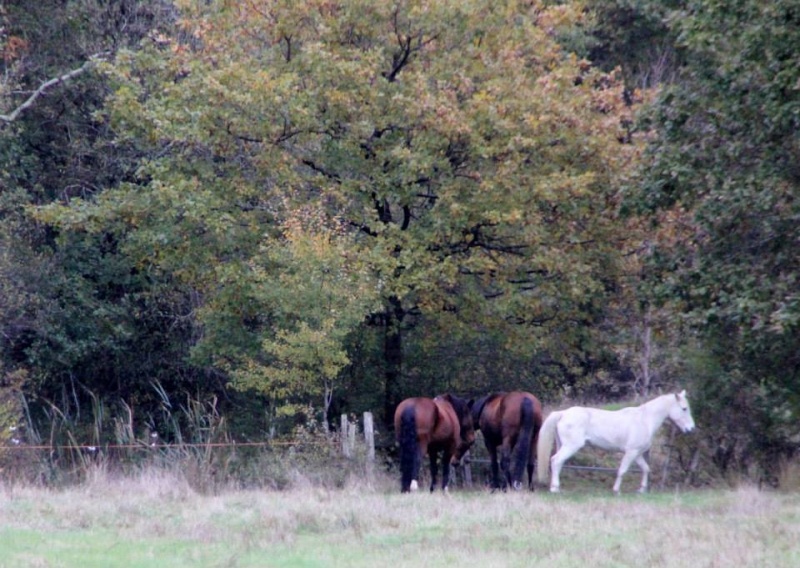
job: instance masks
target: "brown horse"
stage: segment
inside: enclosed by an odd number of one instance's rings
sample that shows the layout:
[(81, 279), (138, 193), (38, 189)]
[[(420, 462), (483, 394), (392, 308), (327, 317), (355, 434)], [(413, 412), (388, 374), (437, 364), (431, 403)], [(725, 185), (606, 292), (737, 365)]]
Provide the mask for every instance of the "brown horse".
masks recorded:
[(451, 461), (458, 462), (474, 442), (475, 436), (471, 411), (472, 401), (467, 402), (451, 394), (444, 394), (433, 399), (421, 397), (410, 398), (402, 401), (395, 411), (394, 420), (395, 432), (400, 451), (401, 483), (401, 492), (416, 490), (420, 464), (423, 456), (428, 455), (430, 459), (431, 479), (430, 492), (434, 491), (437, 479), (437, 455), (442, 452), (442, 489), (446, 491), (448, 486)]
[[(527, 392), (516, 391), (508, 393), (493, 393), (477, 401), (472, 408), (474, 425), (481, 430), (491, 459), (493, 489), (505, 489), (509, 486), (515, 489), (521, 488), (524, 469), (527, 463), (528, 483), (529, 489), (534, 490), (533, 472), (538, 436), (543, 420), (541, 403), (535, 396)], [(501, 458), (498, 465), (498, 447)]]

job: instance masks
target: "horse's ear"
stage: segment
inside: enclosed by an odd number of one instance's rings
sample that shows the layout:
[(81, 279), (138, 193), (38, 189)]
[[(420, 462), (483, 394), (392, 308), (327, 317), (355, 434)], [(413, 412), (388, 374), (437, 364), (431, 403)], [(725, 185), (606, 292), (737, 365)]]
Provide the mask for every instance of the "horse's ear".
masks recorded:
[(680, 396), (685, 398), (686, 396), (686, 391), (685, 389), (681, 391)]

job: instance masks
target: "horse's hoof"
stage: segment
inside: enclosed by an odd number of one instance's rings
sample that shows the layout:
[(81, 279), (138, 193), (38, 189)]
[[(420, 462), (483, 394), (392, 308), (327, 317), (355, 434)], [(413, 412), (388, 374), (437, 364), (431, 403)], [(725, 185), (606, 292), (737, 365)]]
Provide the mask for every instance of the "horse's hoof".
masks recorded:
[(518, 491), (522, 489), (522, 485), (521, 482), (516, 481), (512, 484), (512, 488), (516, 491)]
[(549, 489), (551, 493), (560, 493), (560, 488), (558, 487), (550, 487), (550, 489)]
[(410, 491), (414, 492), (418, 490), (418, 484), (417, 480), (412, 480), (411, 484), (410, 485)]

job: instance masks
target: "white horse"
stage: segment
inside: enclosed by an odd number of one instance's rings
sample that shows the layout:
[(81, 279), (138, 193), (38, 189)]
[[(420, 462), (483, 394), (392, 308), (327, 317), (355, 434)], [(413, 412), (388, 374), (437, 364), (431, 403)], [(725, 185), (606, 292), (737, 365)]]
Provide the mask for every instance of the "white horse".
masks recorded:
[[(643, 455), (650, 447), (655, 433), (668, 417), (685, 433), (694, 429), (695, 425), (685, 391), (679, 393), (660, 396), (637, 407), (630, 407), (615, 411), (611, 411), (577, 406), (561, 411), (553, 411), (540, 428), (537, 450), (537, 470), (539, 483), (547, 483), (548, 464), (552, 470), (550, 492), (560, 491), (560, 471), (565, 462), (587, 443), (603, 449), (624, 452), (613, 488), (614, 493), (619, 493), (623, 476), (635, 460), (642, 472), (641, 492), (646, 492), (650, 469)], [(550, 458), (554, 440), (558, 436), (559, 450)]]

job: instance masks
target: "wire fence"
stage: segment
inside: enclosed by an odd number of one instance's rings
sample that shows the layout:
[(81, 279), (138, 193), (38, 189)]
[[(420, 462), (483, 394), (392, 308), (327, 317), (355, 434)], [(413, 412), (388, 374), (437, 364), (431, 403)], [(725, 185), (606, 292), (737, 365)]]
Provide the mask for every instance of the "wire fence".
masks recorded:
[(26, 444), (22, 442), (8, 444), (2, 449), (15, 450), (83, 450), (91, 452), (103, 450), (126, 449), (160, 449), (179, 448), (248, 447), (295, 446), (302, 444), (310, 444), (323, 445), (323, 442), (287, 440), (272, 440), (261, 442), (207, 442), (187, 443), (183, 442), (175, 443), (155, 443), (105, 444), (94, 445), (90, 444)]

